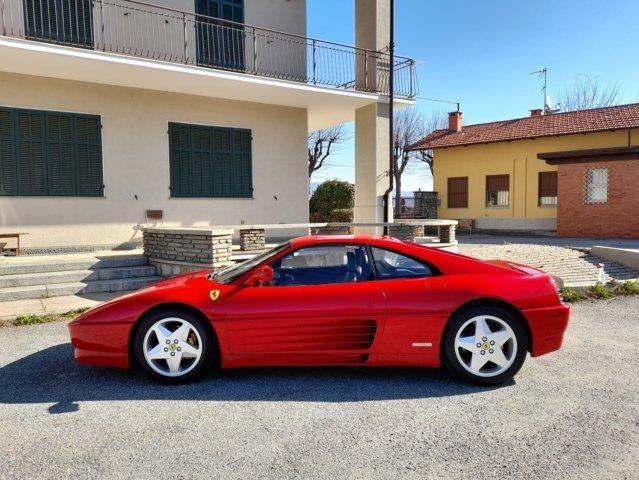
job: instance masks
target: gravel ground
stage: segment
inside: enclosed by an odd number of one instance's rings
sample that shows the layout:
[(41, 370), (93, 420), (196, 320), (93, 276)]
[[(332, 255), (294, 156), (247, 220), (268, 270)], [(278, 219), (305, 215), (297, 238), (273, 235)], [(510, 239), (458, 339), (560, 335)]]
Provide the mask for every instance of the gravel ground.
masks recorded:
[(631, 479), (639, 469), (639, 297), (577, 304), (563, 351), (527, 361), (514, 382), (497, 389), (464, 385), (443, 372), (419, 369), (260, 369), (232, 371), (188, 386), (163, 387), (136, 373), (74, 365), (64, 323), (0, 329), (0, 426), (0, 478), (364, 478), (520, 478)]

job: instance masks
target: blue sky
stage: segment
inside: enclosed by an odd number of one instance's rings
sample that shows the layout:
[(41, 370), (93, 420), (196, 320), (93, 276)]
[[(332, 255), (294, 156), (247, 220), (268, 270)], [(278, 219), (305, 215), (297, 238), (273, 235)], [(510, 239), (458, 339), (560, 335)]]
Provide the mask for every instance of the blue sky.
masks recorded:
[[(419, 61), (418, 74), (421, 96), (460, 101), (465, 123), (476, 123), (528, 115), (529, 109), (543, 106), (540, 79), (529, 73), (545, 66), (549, 69), (548, 92), (551, 98), (573, 83), (578, 75), (586, 75), (602, 84), (617, 83), (623, 102), (639, 101), (639, 64), (637, 50), (639, 43), (639, 1), (635, 0), (473, 0), (396, 0), (396, 48), (398, 54), (414, 58)], [(354, 45), (354, 0), (308, 0), (308, 35)], [(347, 142), (331, 161), (332, 166), (314, 177), (313, 182), (327, 178), (342, 178), (352, 181), (354, 176), (354, 154), (352, 142)], [(406, 189), (430, 189), (430, 178), (414, 169), (409, 178), (405, 179)], [(426, 114), (433, 111), (447, 112), (455, 107), (418, 99), (416, 106)]]

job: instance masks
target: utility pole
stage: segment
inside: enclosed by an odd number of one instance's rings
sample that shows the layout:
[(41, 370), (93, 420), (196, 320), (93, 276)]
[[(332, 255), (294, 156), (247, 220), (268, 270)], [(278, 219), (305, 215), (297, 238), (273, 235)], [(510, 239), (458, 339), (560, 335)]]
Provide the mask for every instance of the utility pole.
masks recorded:
[[(389, 103), (388, 107), (389, 123), (389, 168), (388, 172), (389, 178), (389, 186), (384, 195), (383, 203), (384, 213), (384, 224), (389, 222), (390, 197), (394, 188), (394, 59), (395, 53), (394, 30), (394, 0), (389, 0), (390, 4), (390, 14), (389, 18), (390, 24), (389, 63)], [(389, 230), (389, 225), (384, 225), (384, 234), (388, 236)]]

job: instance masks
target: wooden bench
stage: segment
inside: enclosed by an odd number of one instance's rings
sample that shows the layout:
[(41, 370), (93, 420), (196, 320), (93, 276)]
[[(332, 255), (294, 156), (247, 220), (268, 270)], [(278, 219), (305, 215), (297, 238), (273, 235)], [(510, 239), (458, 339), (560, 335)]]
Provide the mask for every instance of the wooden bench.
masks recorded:
[(0, 254), (4, 254), (5, 250), (14, 250), (16, 256), (20, 255), (20, 237), (23, 235), (28, 235), (28, 233), (22, 232), (15, 233), (0, 233), (0, 239), (16, 239), (16, 249), (9, 249), (5, 248), (6, 244), (5, 242), (0, 242)]

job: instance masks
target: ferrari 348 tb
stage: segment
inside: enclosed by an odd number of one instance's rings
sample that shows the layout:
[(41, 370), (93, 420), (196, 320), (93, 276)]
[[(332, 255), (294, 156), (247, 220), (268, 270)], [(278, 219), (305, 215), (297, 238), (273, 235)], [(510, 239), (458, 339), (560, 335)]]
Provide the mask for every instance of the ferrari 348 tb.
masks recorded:
[(77, 362), (125, 368), (136, 364), (149, 374), (165, 382), (185, 382), (211, 369), (253, 366), (306, 366), (317, 365), (446, 367), (466, 381), (483, 384), (498, 384), (516, 375), (529, 352), (534, 357), (560, 349), (571, 309), (561, 301), (553, 278), (539, 270), (507, 261), (484, 261), (383, 236), (359, 235), (297, 238), (249, 260), (218, 271), (207, 271), (177, 276), (99, 306), (83, 314), (68, 326)]

